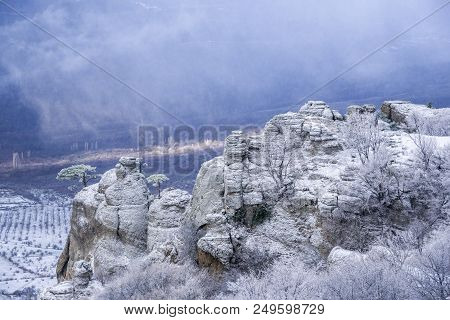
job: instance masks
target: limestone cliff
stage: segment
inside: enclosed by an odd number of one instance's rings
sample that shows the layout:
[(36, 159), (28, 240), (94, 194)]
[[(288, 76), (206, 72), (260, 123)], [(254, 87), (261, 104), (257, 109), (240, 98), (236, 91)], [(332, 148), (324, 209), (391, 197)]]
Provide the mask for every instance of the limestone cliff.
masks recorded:
[[(190, 215), (199, 231), (198, 251), (197, 257), (200, 264), (228, 267), (242, 263), (249, 264), (256, 253), (270, 257), (300, 255), (307, 264), (325, 260), (334, 246), (342, 246), (348, 249), (364, 250), (384, 231), (380, 229), (380, 219), (394, 229), (401, 230), (414, 219), (408, 200), (392, 198), (388, 206), (393, 213), (381, 218), (375, 213), (377, 204), (372, 203), (372, 194), (379, 191), (362, 178), (362, 172), (371, 170), (368, 162), (361, 164), (361, 152), (375, 152), (389, 156), (389, 165), (393, 167), (411, 168), (416, 165), (412, 160), (416, 148), (409, 134), (397, 127), (415, 131), (408, 123), (417, 111), (424, 122), (448, 114), (449, 109), (432, 110), (423, 106), (400, 102), (387, 102), (383, 104), (382, 115), (375, 116), (376, 109), (373, 105), (353, 106), (348, 107), (348, 116), (354, 120), (344, 121), (344, 117), (321, 101), (311, 101), (301, 107), (299, 111), (277, 115), (266, 124), (261, 134), (248, 136), (237, 130), (226, 139), (224, 155), (208, 162), (202, 166), (194, 188)], [(359, 150), (357, 138), (352, 145), (353, 135), (364, 135), (357, 130), (365, 131), (368, 141), (379, 139), (379, 145), (368, 146), (368, 150)], [(374, 123), (361, 124), (359, 115), (373, 114)], [(396, 174), (392, 173), (388, 184), (395, 184)]]
[[(193, 224), (192, 237), (195, 241), (195, 251), (190, 258), (199, 264), (216, 272), (235, 267), (253, 265), (258, 254), (270, 259), (285, 256), (300, 256), (306, 264), (318, 264), (330, 261), (340, 255), (350, 255), (347, 250), (366, 250), (380, 234), (402, 229), (417, 217), (413, 216), (411, 206), (420, 206), (415, 199), (416, 193), (408, 194), (405, 190), (416, 186), (399, 186), (394, 190), (388, 189), (399, 181), (398, 175), (384, 172), (389, 179), (381, 182), (387, 184), (387, 193), (404, 192), (406, 197), (381, 193), (361, 176), (365, 172), (375, 179), (367, 153), (375, 153), (375, 161), (386, 161), (385, 165), (394, 168), (408, 168), (413, 166), (414, 145), (411, 141), (414, 131), (412, 114), (419, 112), (421, 119), (445, 118), (449, 110), (438, 111), (404, 102), (393, 101), (384, 103), (380, 115), (375, 116), (374, 105), (350, 106), (347, 115), (348, 119), (322, 101), (310, 101), (297, 111), (278, 115), (267, 123), (260, 134), (247, 134), (237, 130), (226, 138), (223, 156), (215, 158), (203, 164), (198, 174), (192, 195), (182, 190), (164, 189), (160, 199), (154, 199), (149, 193), (144, 176), (138, 172), (137, 158), (121, 158), (116, 168), (105, 173), (100, 182), (83, 189), (74, 199), (70, 233), (57, 267), (59, 285), (46, 291), (43, 298), (83, 298), (96, 290), (100, 282), (105, 282), (119, 274), (135, 259), (144, 259), (148, 263), (159, 262), (178, 263), (183, 246), (185, 226)], [(369, 135), (368, 150), (360, 148), (361, 141), (353, 138), (363, 131)], [(388, 210), (382, 214), (376, 213), (379, 203), (373, 203), (374, 195)], [(373, 115), (373, 122), (361, 123), (360, 115)], [(381, 159), (377, 154), (390, 155), (388, 160)], [(446, 218), (448, 206), (440, 208)], [(440, 126), (445, 129), (448, 122)]]
[[(183, 223), (186, 209), (190, 201), (190, 196), (186, 191), (167, 189), (163, 191), (160, 199), (154, 199), (150, 196), (145, 178), (138, 170), (137, 159), (133, 158), (121, 158), (115, 168), (105, 173), (99, 183), (86, 187), (77, 194), (73, 201), (73, 207), (71, 221), (71, 229), (64, 249), (57, 264), (57, 276), (59, 285), (53, 288), (49, 288), (42, 296), (46, 299), (69, 298), (81, 298), (89, 296), (90, 288), (89, 284), (90, 280), (104, 282), (108, 281), (125, 270), (131, 261), (146, 256), (151, 261), (176, 261), (178, 252), (177, 248), (179, 244), (177, 228)], [(80, 265), (86, 266), (89, 271), (89, 276), (84, 276), (87, 280), (84, 287), (76, 285), (83, 277), (80, 273)], [(94, 288), (99, 286), (94, 282)]]

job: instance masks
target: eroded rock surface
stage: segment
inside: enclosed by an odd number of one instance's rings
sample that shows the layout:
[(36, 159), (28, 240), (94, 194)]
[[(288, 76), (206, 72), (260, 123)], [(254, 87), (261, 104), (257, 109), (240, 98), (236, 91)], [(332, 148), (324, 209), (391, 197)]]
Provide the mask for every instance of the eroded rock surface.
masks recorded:
[(166, 261), (171, 262), (177, 262), (179, 258), (179, 253), (180, 249), (183, 245), (182, 233), (181, 229), (186, 223), (186, 214), (191, 198), (190, 194), (186, 191), (175, 189), (166, 189), (161, 192), (161, 198), (154, 200), (150, 206), (148, 213), (149, 220), (148, 227), (147, 248), (150, 260), (162, 262)]
[[(349, 160), (343, 151), (342, 141), (338, 138), (338, 127), (342, 116), (328, 107), (323, 101), (307, 102), (297, 113), (292, 112), (276, 116), (267, 123), (262, 134), (258, 136), (245, 136), (241, 131), (235, 131), (226, 139), (224, 156), (204, 164), (201, 170), (194, 189), (191, 212), (198, 227), (203, 229), (198, 244), (200, 257), (207, 261), (203, 264), (212, 264), (211, 259), (215, 259), (226, 267), (243, 259), (242, 251), (255, 250), (272, 250), (274, 254), (290, 254), (301, 251), (313, 255), (320, 255), (321, 249), (325, 252), (333, 247), (327, 241), (327, 236), (322, 234), (320, 208), (330, 211), (336, 208), (334, 201), (336, 194), (335, 186), (339, 179), (340, 171)], [(200, 206), (196, 203), (212, 198), (213, 206)], [(211, 190), (208, 194), (203, 190)]]
[(115, 168), (106, 172), (98, 183), (84, 188), (74, 197), (70, 233), (57, 265), (58, 285), (47, 289), (42, 295), (42, 299), (75, 299), (91, 297), (101, 285), (125, 271), (131, 262), (139, 258), (147, 259), (148, 263), (168, 261), (176, 264), (182, 243), (180, 228), (184, 225), (191, 198), (188, 192), (176, 189), (166, 189), (161, 192), (161, 198), (155, 198), (150, 195), (145, 177), (139, 171), (139, 159), (125, 157), (120, 159)]
[[(190, 230), (195, 247), (190, 258), (216, 272), (242, 265), (256, 264), (260, 256), (269, 259), (285, 256), (301, 256), (305, 264), (316, 264), (327, 261), (336, 265), (340, 260), (365, 259), (363, 254), (355, 254), (351, 249), (366, 250), (370, 239), (361, 235), (361, 230), (372, 230), (375, 217), (361, 214), (368, 198), (361, 188), (359, 172), (361, 165), (356, 149), (345, 140), (347, 122), (342, 115), (321, 101), (309, 101), (296, 112), (290, 112), (273, 117), (259, 134), (248, 135), (236, 130), (226, 138), (224, 154), (203, 164), (197, 177), (192, 196), (186, 191), (171, 189), (162, 190), (160, 199), (150, 196), (145, 178), (139, 171), (138, 158), (121, 158), (116, 168), (105, 173), (99, 183), (83, 189), (74, 199), (70, 234), (57, 266), (58, 285), (45, 291), (41, 297), (48, 299), (88, 297), (99, 285), (98, 281), (105, 282), (119, 274), (135, 259), (142, 259), (149, 263), (161, 262), (178, 263), (182, 252), (186, 246), (186, 230)], [(412, 149), (410, 121), (412, 113), (419, 113), (420, 119), (444, 118), (448, 111), (439, 111), (401, 101), (388, 101), (382, 105), (382, 117), (374, 117), (379, 125), (385, 146), (395, 166), (410, 166), (412, 162)], [(347, 116), (369, 115), (375, 112), (374, 105), (349, 106)], [(391, 222), (400, 229), (408, 222), (399, 215)]]
[(63, 300), (84, 299), (88, 299), (97, 293), (101, 291), (102, 287), (101, 283), (98, 281), (93, 279), (92, 267), (90, 263), (80, 259), (73, 264), (73, 273), (72, 280), (65, 280), (52, 287), (46, 289), (40, 294), (40, 299), (45, 300)]
[[(251, 264), (252, 255), (261, 254), (270, 257), (301, 255), (306, 263), (316, 263), (327, 258), (332, 249), (337, 246), (360, 250), (366, 248), (371, 239), (361, 234), (359, 225), (363, 224), (365, 229), (370, 229), (376, 222), (373, 217), (357, 217), (354, 212), (363, 211), (366, 199), (358, 174), (361, 165), (356, 150), (349, 147), (345, 140), (344, 130), (347, 125), (342, 116), (331, 109), (323, 101), (310, 101), (300, 108), (299, 112), (291, 112), (275, 116), (265, 126), (262, 134), (248, 136), (237, 130), (227, 137), (223, 156), (207, 162), (202, 166), (193, 193), (191, 214), (198, 229), (198, 259), (200, 263), (218, 269), (217, 265), (226, 268), (240, 263)], [(410, 115), (405, 112), (404, 117), (397, 115), (402, 110), (411, 110), (424, 113), (423, 117), (430, 117), (434, 114), (442, 114), (449, 111), (438, 111), (401, 102), (386, 102), (383, 106), (385, 117), (381, 119), (375, 118), (383, 132), (377, 134), (386, 136), (386, 144), (393, 161), (399, 165), (411, 165), (412, 143), (407, 143), (408, 135), (403, 131), (391, 131), (388, 120), (399, 124)], [(349, 106), (347, 114), (368, 115), (375, 113), (375, 107), (371, 105), (355, 106)], [(401, 228), (407, 221), (399, 215), (398, 221), (389, 221)], [(356, 217), (350, 226), (346, 220), (349, 216)]]
[(422, 133), (427, 133), (443, 135), (448, 135), (450, 132), (450, 109), (448, 108), (432, 109), (425, 105), (414, 104), (408, 101), (385, 101), (381, 107), (381, 112), (384, 117), (402, 128), (406, 128), (411, 131), (415, 131), (419, 125), (428, 131)]
[(92, 265), (94, 274), (99, 278), (109, 277), (127, 266), (131, 260), (141, 255), (146, 249), (149, 200), (148, 189), (144, 176), (138, 172), (135, 158), (121, 158), (115, 169), (111, 170), (104, 174), (100, 182), (85, 188), (77, 194), (74, 200), (71, 222), (71, 228), (65, 249), (58, 262), (57, 272), (59, 280), (69, 280), (73, 278), (74, 263), (80, 260), (89, 261)]

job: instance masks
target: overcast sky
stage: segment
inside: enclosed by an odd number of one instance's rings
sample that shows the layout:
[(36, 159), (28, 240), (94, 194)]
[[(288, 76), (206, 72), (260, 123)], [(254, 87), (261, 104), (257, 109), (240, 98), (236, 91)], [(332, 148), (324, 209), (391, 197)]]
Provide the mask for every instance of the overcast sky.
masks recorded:
[[(270, 116), (260, 110), (279, 108), (275, 113), (288, 111), (289, 107), (375, 49), (437, 8), (446, 1), (354, 0), (337, 1), (265, 0), (160, 0), (85, 0), (23, 1), (5, 0), (53, 34), (183, 120), (189, 123), (207, 123), (253, 119), (264, 121)], [(106, 123), (118, 122), (139, 123), (167, 123), (173, 120), (35, 27), (0, 4), (0, 90), (6, 90), (11, 83), (18, 88), (26, 101), (39, 112), (42, 129), (47, 132), (59, 132), (72, 128), (96, 128)], [(427, 100), (450, 104), (450, 38), (450, 5), (442, 10), (315, 95), (314, 99), (323, 99), (340, 106), (352, 101), (358, 101), (402, 98)]]

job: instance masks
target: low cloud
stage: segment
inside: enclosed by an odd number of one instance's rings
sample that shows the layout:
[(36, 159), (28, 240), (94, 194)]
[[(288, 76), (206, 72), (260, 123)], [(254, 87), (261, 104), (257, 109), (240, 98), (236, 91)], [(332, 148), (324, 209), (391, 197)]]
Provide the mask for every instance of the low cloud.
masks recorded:
[[(206, 123), (231, 121), (263, 120), (266, 115), (254, 112), (262, 109), (281, 108), (294, 103), (365, 55), (426, 15), (440, 5), (442, 1), (322, 1), (214, 0), (156, 1), (146, 0), (25, 1), (19, 9), (47, 30), (183, 120), (188, 123)], [(43, 133), (58, 134), (72, 130), (94, 131), (109, 124), (171, 123), (175, 121), (20, 17), (0, 15), (0, 55), (1, 86), (16, 85), (27, 102), (38, 111)], [(315, 96), (338, 101), (375, 96), (380, 99), (386, 95), (413, 95), (419, 87), (432, 92), (449, 89), (449, 82), (431, 83), (436, 69), (448, 74), (450, 70), (450, 26), (447, 18), (450, 8), (446, 8), (391, 44)], [(7, 14), (9, 9), (0, 4), (0, 12)]]

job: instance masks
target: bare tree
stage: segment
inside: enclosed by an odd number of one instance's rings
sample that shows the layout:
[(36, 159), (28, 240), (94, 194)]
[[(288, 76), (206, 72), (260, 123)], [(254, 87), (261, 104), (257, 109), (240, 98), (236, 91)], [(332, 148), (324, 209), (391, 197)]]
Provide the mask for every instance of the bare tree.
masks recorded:
[(436, 116), (432, 116), (430, 117), (425, 114), (421, 113), (420, 110), (415, 110), (409, 114), (407, 118), (408, 127), (412, 132), (416, 132), (420, 129), (420, 133), (425, 135), (440, 136), (450, 136), (450, 112), (443, 112)]
[(438, 238), (427, 245), (421, 254), (417, 258), (414, 264), (409, 269), (409, 275), (413, 285), (413, 289), (419, 294), (421, 298), (430, 299), (448, 299), (450, 296), (450, 239), (449, 228), (443, 231), (443, 236)]
[(290, 179), (290, 170), (295, 159), (295, 149), (297, 149), (301, 146), (295, 146), (294, 143), (295, 139), (291, 136), (292, 132), (291, 127), (285, 128), (274, 124), (277, 130), (276, 136), (265, 137), (265, 164), (270, 175), (277, 186), (279, 198), (283, 195), (292, 184), (292, 179)]
[(398, 228), (394, 221), (403, 213), (405, 197), (407, 196), (408, 192), (406, 181), (406, 175), (398, 168), (392, 165), (392, 155), (386, 147), (382, 147), (375, 153), (365, 160), (366, 162), (360, 166), (354, 186), (356, 195), (362, 200), (363, 206), (360, 208), (354, 208), (361, 210), (355, 214), (368, 213), (370, 218), (375, 218), (376, 226), (379, 230), (383, 238), (388, 230)]
[(345, 140), (349, 147), (355, 149), (357, 152), (360, 160), (362, 164), (365, 164), (373, 155), (378, 153), (380, 149), (385, 143), (386, 139), (378, 124), (378, 120), (376, 115), (372, 113), (351, 113), (348, 117), (346, 122), (342, 129)]
[(429, 170), (436, 155), (436, 141), (434, 137), (427, 135), (430, 131), (429, 126), (425, 120), (416, 113), (414, 111), (409, 117), (409, 123), (412, 128), (413, 132), (408, 135), (417, 147), (417, 156), (424, 169), (425, 170)]

